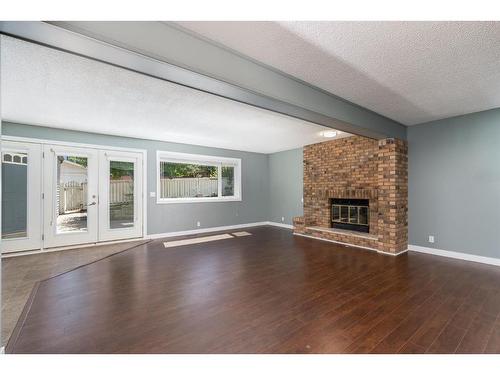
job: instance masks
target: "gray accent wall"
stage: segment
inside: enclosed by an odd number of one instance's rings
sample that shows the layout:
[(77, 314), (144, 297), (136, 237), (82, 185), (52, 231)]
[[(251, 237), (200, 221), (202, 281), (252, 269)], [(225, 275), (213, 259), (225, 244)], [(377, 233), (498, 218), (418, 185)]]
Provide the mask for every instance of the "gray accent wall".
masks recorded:
[[(97, 134), (3, 122), (3, 135), (43, 139), (49, 140), (141, 149), (147, 150), (147, 192), (147, 234), (153, 234), (198, 229), (195, 222), (200, 221), (200, 228), (205, 228), (267, 221), (268, 194), (269, 190), (268, 181), (268, 155), (264, 154), (235, 151), (183, 144), (154, 141)], [(156, 150), (180, 152), (236, 158), (242, 158), (242, 202), (215, 202), (168, 204), (156, 204), (156, 198), (149, 198), (149, 192), (156, 191)]]
[(303, 205), (302, 201), (303, 195), (303, 148), (286, 151), (280, 152), (269, 155), (269, 198), (268, 215), (269, 221), (288, 224), (292, 224), (293, 217), (303, 215)]
[[(500, 258), (500, 109), (496, 109), (432, 122), (408, 127), (409, 157), (409, 244), (496, 258)], [(435, 243), (428, 243), (428, 235), (435, 235)]]

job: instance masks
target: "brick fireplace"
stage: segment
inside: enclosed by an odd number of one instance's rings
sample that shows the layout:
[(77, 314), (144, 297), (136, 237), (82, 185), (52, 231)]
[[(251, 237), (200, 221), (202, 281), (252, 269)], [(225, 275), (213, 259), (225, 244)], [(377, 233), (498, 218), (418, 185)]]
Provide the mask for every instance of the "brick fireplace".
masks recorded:
[(408, 242), (407, 227), (408, 186), (407, 181), (407, 142), (397, 139), (376, 140), (358, 136), (351, 137), (305, 146), (303, 155), (304, 171), (304, 216), (294, 218), (294, 233), (343, 243), (393, 254), (397, 254), (407, 249)]

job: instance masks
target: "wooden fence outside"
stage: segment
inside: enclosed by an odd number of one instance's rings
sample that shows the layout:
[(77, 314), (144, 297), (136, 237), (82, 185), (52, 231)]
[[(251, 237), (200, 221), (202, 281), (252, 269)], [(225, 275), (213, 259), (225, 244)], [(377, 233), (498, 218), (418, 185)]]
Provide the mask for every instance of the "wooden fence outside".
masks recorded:
[(161, 197), (166, 198), (191, 197), (202, 196), (217, 196), (218, 190), (218, 182), (217, 178), (202, 177), (204, 178), (184, 178), (162, 179), (160, 181)]
[(79, 183), (75, 181), (71, 181), (63, 184), (58, 184), (56, 193), (57, 197), (59, 210), (59, 214), (63, 214), (72, 211), (84, 209), (87, 202), (87, 183)]
[(134, 186), (133, 181), (111, 180), (110, 185), (109, 196), (110, 204), (120, 203), (124, 203), (133, 201), (133, 190)]

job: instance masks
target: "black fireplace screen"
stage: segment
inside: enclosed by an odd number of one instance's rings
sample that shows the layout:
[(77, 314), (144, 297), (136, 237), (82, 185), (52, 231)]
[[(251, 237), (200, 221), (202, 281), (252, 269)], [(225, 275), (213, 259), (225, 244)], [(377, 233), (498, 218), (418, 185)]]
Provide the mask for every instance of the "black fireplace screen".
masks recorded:
[(361, 231), (362, 232), (369, 232), (369, 205), (368, 200), (358, 199), (332, 199), (332, 227)]

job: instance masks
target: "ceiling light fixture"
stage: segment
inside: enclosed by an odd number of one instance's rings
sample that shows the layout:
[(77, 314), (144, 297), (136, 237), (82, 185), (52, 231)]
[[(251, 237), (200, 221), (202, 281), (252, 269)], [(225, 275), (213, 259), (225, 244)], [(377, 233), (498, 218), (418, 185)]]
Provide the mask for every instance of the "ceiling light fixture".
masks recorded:
[(332, 131), (326, 131), (322, 132), (323, 137), (330, 138), (336, 137), (337, 135), (337, 131), (330, 130)]

